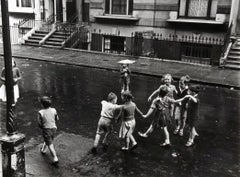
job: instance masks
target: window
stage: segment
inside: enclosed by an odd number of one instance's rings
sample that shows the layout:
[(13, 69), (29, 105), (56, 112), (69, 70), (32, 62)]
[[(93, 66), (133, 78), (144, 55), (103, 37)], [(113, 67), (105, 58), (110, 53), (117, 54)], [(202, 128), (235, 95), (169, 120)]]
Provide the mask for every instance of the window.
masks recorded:
[(109, 53), (125, 54), (126, 52), (126, 41), (125, 37), (117, 36), (110, 36), (106, 35), (105, 37), (104, 35), (104, 52)]
[(132, 15), (133, 7), (133, 0), (105, 0), (105, 14), (122, 15)]
[(16, 6), (19, 7), (32, 7), (32, 2), (31, 1), (33, 0), (16, 0)]
[(179, 17), (190, 18), (200, 18), (207, 19), (214, 18), (216, 15), (217, 5), (217, 1), (219, 0), (180, 0)]

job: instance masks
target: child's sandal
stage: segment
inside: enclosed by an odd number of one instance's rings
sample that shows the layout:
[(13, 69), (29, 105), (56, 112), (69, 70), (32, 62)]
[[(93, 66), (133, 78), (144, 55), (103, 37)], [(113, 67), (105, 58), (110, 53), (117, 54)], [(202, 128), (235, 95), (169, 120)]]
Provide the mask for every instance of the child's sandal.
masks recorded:
[(190, 147), (194, 145), (194, 142), (190, 140), (185, 144), (186, 147)]
[(179, 130), (179, 128), (176, 128), (173, 133), (173, 134), (177, 135), (175, 134), (178, 134)]
[(182, 128), (179, 132), (179, 135), (182, 136), (183, 136), (183, 130)]

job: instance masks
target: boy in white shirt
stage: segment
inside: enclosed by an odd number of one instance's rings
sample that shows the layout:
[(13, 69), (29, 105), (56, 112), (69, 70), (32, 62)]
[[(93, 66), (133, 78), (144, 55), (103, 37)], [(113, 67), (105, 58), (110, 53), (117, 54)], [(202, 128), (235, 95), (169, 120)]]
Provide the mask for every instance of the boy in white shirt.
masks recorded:
[(102, 142), (103, 146), (104, 149), (106, 150), (108, 146), (106, 142), (108, 136), (111, 132), (112, 130), (112, 126), (113, 120), (115, 113), (116, 110), (121, 108), (123, 106), (115, 104), (117, 103), (117, 96), (116, 94), (111, 92), (111, 93), (108, 94), (108, 101), (103, 100), (101, 101), (102, 107), (100, 118), (98, 122), (98, 125), (95, 138), (94, 145), (92, 149), (92, 152), (95, 153), (97, 152), (97, 147), (99, 143), (100, 139), (103, 134), (105, 134), (105, 135)]

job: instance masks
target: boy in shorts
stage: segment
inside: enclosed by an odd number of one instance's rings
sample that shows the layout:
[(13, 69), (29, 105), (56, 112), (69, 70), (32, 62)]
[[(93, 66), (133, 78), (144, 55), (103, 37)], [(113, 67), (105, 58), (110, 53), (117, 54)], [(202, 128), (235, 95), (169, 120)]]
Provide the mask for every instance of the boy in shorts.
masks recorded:
[(51, 107), (51, 101), (49, 97), (45, 96), (43, 96), (40, 100), (41, 103), (43, 107), (38, 113), (38, 122), (39, 126), (42, 130), (42, 134), (44, 139), (44, 142), (41, 148), (40, 152), (43, 154), (45, 154), (48, 146), (48, 148), (53, 158), (53, 165), (56, 165), (58, 162), (58, 158), (53, 144), (53, 140), (57, 129), (56, 123), (59, 119), (56, 109)]
[(108, 146), (106, 142), (107, 140), (108, 135), (110, 134), (112, 130), (112, 126), (113, 120), (115, 113), (115, 111), (121, 108), (123, 106), (115, 104), (117, 103), (117, 96), (116, 94), (111, 92), (108, 95), (107, 101), (103, 100), (101, 101), (102, 107), (100, 118), (98, 122), (98, 124), (95, 139), (94, 144), (92, 149), (92, 153), (96, 153), (97, 151), (97, 147), (99, 143), (100, 139), (103, 134), (105, 134), (102, 142), (104, 150), (106, 150)]

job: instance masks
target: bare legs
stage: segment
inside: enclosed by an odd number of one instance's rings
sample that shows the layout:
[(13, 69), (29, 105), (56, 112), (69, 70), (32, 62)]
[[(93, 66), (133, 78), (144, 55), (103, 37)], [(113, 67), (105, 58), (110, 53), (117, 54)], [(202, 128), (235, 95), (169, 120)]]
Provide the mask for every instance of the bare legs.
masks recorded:
[(45, 142), (44, 142), (41, 148), (41, 153), (44, 154), (46, 153), (47, 148), (47, 146), (49, 150), (51, 155), (52, 155), (53, 159), (53, 162), (56, 163), (58, 162), (58, 157), (57, 157), (55, 149), (53, 144), (47, 145), (46, 144)]
[(199, 136), (194, 126), (192, 126), (190, 130), (190, 133), (188, 142), (186, 144), (187, 147), (189, 147), (193, 145), (194, 144), (194, 140), (196, 136)]

